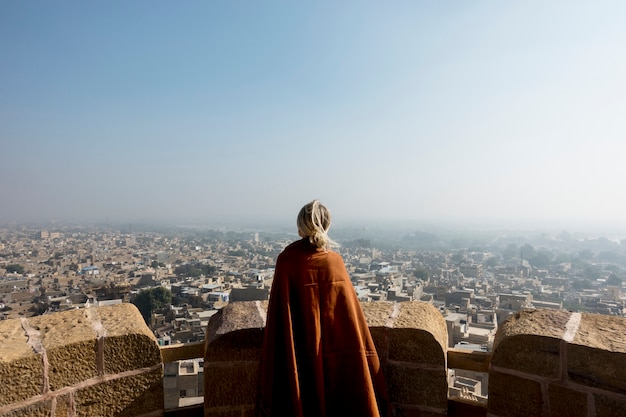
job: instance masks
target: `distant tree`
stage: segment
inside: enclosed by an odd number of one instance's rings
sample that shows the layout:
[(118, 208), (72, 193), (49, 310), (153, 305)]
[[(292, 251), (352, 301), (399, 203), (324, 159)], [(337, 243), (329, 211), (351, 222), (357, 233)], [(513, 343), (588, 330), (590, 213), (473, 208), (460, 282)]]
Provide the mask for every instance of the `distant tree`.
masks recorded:
[(617, 252), (613, 251), (600, 251), (597, 256), (598, 260), (605, 262), (609, 262), (616, 263), (620, 262), (621, 258), (621, 257)]
[(414, 276), (419, 279), (423, 281), (427, 281), (429, 276), (429, 275), (428, 271), (424, 268), (422, 267), (418, 267), (414, 272)]
[(576, 290), (589, 289), (593, 288), (593, 286), (592, 282), (588, 279), (581, 279), (583, 280), (578, 280), (574, 281), (571, 285), (572, 289)]
[(583, 273), (585, 277), (586, 278), (590, 280), (594, 281), (601, 277), (603, 275), (602, 270), (600, 266), (587, 264), (583, 268)]
[(593, 257), (593, 252), (587, 249), (585, 249), (578, 252), (578, 257), (580, 260), (587, 261), (591, 260)]
[(519, 246), (514, 243), (508, 243), (502, 252), (503, 257), (507, 259), (512, 259), (518, 257), (520, 252), (519, 251)]
[(451, 261), (455, 264), (459, 264), (465, 260), (466, 258), (464, 253), (460, 251), (451, 255)]
[(608, 285), (617, 286), (621, 286), (623, 281), (624, 280), (616, 275), (617, 274), (611, 273), (608, 278), (606, 282)]
[(6, 269), (7, 273), (11, 273), (22, 274), (24, 273), (24, 267), (18, 264), (11, 264), (7, 265), (5, 269)]
[(529, 259), (528, 260), (531, 265), (536, 268), (543, 269), (547, 268), (551, 264), (551, 260), (548, 254), (544, 253), (545, 252), (540, 252), (535, 256)]
[(492, 256), (490, 257), (483, 262), (484, 266), (489, 267), (494, 267), (498, 265), (498, 257), (496, 256)]
[(155, 269), (160, 268), (164, 268), (165, 266), (166, 265), (162, 262), (160, 262), (155, 260), (153, 260), (150, 266)]
[(174, 270), (175, 274), (181, 277), (198, 277), (202, 275), (208, 276), (212, 274), (216, 271), (216, 267), (209, 265), (204, 264), (197, 262), (192, 263), (188, 263), (176, 266)]
[(131, 302), (136, 305), (148, 325), (152, 314), (152, 312), (171, 304), (172, 300), (172, 295), (171, 291), (163, 287), (156, 287), (148, 289), (139, 292)]

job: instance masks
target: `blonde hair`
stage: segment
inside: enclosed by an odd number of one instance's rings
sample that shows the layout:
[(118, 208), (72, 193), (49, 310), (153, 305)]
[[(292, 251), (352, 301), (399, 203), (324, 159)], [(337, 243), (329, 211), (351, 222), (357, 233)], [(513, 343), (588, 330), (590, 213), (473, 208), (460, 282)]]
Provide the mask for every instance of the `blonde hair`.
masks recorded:
[(299, 234), (304, 238), (308, 238), (309, 242), (314, 246), (318, 248), (326, 249), (337, 244), (328, 237), (327, 233), (331, 225), (331, 216), (329, 210), (317, 200), (314, 200), (302, 207), (297, 218), (297, 225)]

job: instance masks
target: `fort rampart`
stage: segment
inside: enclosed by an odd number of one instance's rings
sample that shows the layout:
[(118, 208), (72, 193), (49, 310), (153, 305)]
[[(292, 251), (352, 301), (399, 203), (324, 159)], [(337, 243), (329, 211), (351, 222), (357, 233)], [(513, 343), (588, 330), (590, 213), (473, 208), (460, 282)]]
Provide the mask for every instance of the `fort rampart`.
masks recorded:
[[(381, 359), (390, 394), (394, 415), (400, 417), (462, 415), (453, 409), (448, 394), (447, 369), (460, 365), (473, 371), (482, 367), (489, 373), (488, 404), (478, 407), (478, 414), (492, 417), (543, 416), (609, 417), (626, 415), (626, 318), (543, 309), (525, 311), (509, 318), (497, 332), (493, 354), (466, 354), (447, 349), (447, 332), (444, 318), (431, 304), (419, 302), (378, 302), (362, 304)], [(158, 416), (166, 414), (163, 409), (163, 351), (133, 304), (75, 310), (30, 318), (0, 321), (0, 417), (43, 416), (49, 417), (100, 416)], [(209, 321), (204, 349), (204, 417), (253, 417), (262, 337), (267, 303), (251, 301), (229, 304)]]

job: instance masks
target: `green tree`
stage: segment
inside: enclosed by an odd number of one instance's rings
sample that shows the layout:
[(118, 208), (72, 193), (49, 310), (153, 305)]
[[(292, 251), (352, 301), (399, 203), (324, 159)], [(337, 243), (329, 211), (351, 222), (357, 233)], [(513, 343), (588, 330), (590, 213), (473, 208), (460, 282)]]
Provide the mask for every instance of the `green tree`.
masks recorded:
[(571, 285), (572, 289), (576, 290), (589, 289), (593, 288), (593, 286), (592, 282), (588, 279), (581, 279), (583, 280), (578, 280), (574, 281)]
[(490, 256), (489, 258), (485, 260), (483, 264), (484, 264), (485, 267), (494, 267), (498, 265), (498, 257), (496, 256)]
[(162, 262), (158, 262), (160, 261), (153, 260), (150, 266), (155, 269), (160, 268), (164, 268), (165, 266), (166, 265)]
[(10, 264), (6, 266), (6, 269), (7, 273), (11, 273), (22, 274), (24, 273), (24, 267), (18, 264)]
[(519, 246), (514, 243), (508, 243), (502, 252), (503, 257), (506, 259), (513, 259), (519, 256)]
[(551, 259), (547, 253), (543, 252), (538, 252), (537, 255), (533, 257), (528, 260), (529, 262), (533, 267), (543, 269), (548, 267), (551, 263)]
[(617, 286), (621, 286), (623, 281), (622, 278), (618, 277), (616, 274), (612, 273), (611, 273), (608, 278), (606, 282), (608, 285)]
[(427, 270), (425, 268), (419, 267), (421, 268), (417, 268), (414, 272), (414, 276), (423, 281), (427, 281), (428, 279), (429, 274)]
[(132, 301), (133, 304), (136, 305), (147, 324), (150, 324), (150, 319), (153, 312), (171, 304), (172, 299), (172, 295), (171, 291), (163, 287), (155, 287), (149, 289), (143, 290), (138, 293)]

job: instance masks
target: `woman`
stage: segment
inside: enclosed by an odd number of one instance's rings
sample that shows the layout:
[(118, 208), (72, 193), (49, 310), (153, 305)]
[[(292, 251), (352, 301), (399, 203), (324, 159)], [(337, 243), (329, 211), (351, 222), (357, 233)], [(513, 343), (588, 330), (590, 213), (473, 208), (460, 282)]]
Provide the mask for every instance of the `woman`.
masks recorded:
[(379, 360), (368, 326), (341, 256), (330, 250), (331, 241), (327, 234), (331, 224), (330, 212), (319, 201), (315, 200), (301, 208), (297, 218), (298, 234), (302, 239), (292, 243), (278, 256), (270, 297), (262, 351), (259, 411), (262, 416), (342, 416), (374, 417), (387, 414), (387, 395)]

